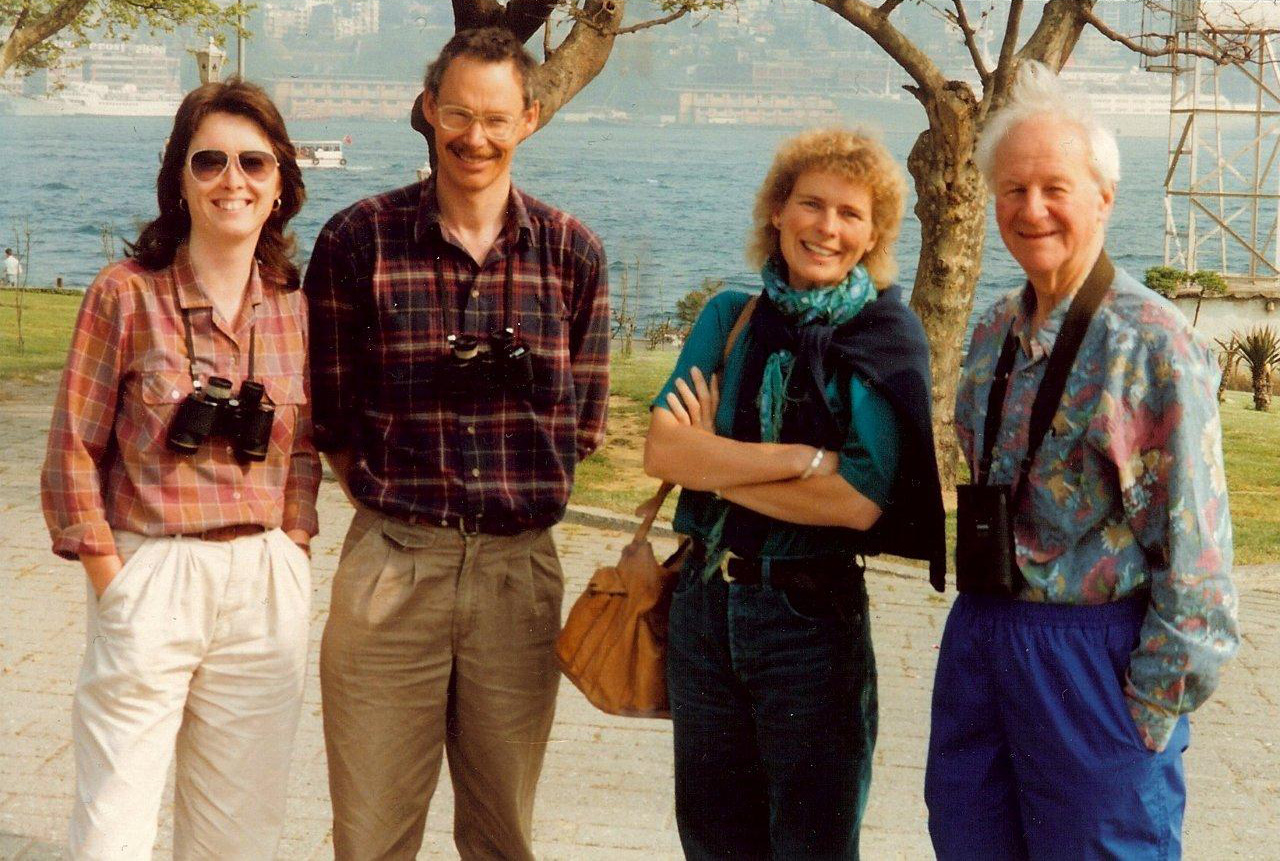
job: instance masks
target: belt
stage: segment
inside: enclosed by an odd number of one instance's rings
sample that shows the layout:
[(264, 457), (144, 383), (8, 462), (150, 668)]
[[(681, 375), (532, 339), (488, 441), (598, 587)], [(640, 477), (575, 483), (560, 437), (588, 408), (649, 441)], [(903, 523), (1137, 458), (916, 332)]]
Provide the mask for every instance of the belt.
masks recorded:
[(227, 526), (217, 527), (199, 532), (183, 533), (180, 537), (219, 542), (262, 533), (267, 531), (266, 527), (259, 524), (236, 524)]
[(414, 525), (434, 526), (456, 530), (466, 536), (482, 534), (505, 536), (515, 535), (535, 527), (503, 521), (478, 515), (452, 515), (441, 517), (417, 514), (387, 515)]

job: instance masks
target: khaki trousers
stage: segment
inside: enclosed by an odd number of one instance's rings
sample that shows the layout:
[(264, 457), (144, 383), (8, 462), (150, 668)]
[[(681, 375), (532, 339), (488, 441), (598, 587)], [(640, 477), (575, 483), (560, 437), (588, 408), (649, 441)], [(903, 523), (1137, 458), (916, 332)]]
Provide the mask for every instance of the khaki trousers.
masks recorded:
[(115, 537), (125, 564), (99, 600), (88, 586), (87, 648), (74, 699), (73, 728), (77, 778), (69, 847), (73, 859), (150, 859), (168, 767), (176, 749), (174, 856), (180, 859), (264, 859), (273, 857), (283, 824), (289, 762), (301, 704), (306, 663), (310, 597), (310, 565), (304, 553), (279, 530), (217, 543), (181, 537), (149, 538), (121, 531)]
[(531, 859), (532, 806), (552, 720), (560, 674), (554, 652), (563, 594), (563, 577), (550, 532), (536, 529), (515, 536), (463, 535), (454, 529), (410, 524), (360, 507), (345, 540), (321, 648), (321, 678), (324, 724), (334, 818), (334, 844), (337, 859), (414, 859), (421, 844), (428, 808), (446, 750), (455, 794), (454, 836), (462, 858)]

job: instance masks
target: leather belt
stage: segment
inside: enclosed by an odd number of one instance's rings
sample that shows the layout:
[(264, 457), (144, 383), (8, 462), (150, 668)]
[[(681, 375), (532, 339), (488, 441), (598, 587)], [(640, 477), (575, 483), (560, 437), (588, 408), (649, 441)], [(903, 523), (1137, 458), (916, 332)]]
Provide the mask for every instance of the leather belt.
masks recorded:
[(199, 540), (220, 542), (262, 533), (266, 531), (266, 527), (259, 524), (237, 524), (227, 526), (217, 527), (199, 532), (183, 533), (181, 537), (190, 538)]
[(435, 517), (428, 515), (411, 514), (407, 515), (388, 515), (411, 524), (453, 529), (466, 536), (481, 534), (505, 536), (510, 536), (518, 534), (534, 527), (496, 520), (478, 515), (451, 515), (443, 517)]
[(720, 566), (721, 574), (727, 582), (742, 585), (758, 585), (763, 582), (765, 563), (768, 562), (770, 586), (781, 589), (793, 586), (812, 589), (839, 580), (846, 580), (848, 570), (861, 571), (861, 565), (847, 557), (809, 557), (794, 559), (780, 559), (742, 558), (729, 553)]

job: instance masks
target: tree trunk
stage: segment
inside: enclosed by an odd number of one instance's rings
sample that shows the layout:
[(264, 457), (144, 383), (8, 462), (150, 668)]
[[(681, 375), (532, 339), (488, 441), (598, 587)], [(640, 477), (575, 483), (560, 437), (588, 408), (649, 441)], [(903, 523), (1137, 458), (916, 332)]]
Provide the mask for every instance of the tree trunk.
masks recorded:
[(985, 229), (986, 186), (970, 158), (976, 137), (975, 104), (968, 87), (949, 85), (944, 97), (925, 107), (931, 115), (931, 128), (919, 136), (908, 158), (908, 169), (914, 179), (917, 196), (915, 212), (921, 227), (921, 249), (911, 304), (923, 324), (930, 346), (932, 367), (933, 425), (942, 484), (946, 490), (955, 484), (961, 457), (954, 429), (955, 390), (961, 364), (966, 328), (980, 271)]
[(1254, 403), (1257, 411), (1268, 411), (1271, 399), (1271, 382), (1269, 368), (1265, 365), (1254, 365), (1252, 372), (1252, 383)]

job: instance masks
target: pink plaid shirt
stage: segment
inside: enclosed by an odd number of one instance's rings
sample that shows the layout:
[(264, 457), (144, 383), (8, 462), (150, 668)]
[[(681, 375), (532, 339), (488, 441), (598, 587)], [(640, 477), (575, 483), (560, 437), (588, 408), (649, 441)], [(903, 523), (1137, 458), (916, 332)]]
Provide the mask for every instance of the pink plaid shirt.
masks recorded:
[[(306, 359), (306, 311), (302, 291), (282, 291), (263, 283), (255, 265), (242, 312), (234, 323), (217, 314), (197, 281), (184, 245), (169, 268), (152, 273), (131, 259), (104, 268), (84, 296), (52, 421), (42, 479), (42, 506), (56, 553), (66, 558), (116, 553), (112, 527), (154, 536), (184, 534), (243, 524), (317, 532), (316, 497), (321, 468), (311, 438)], [(192, 390), (181, 310), (175, 304), (175, 294), (192, 321), (196, 373), (202, 382), (215, 375), (231, 380), (235, 390), (248, 375), (250, 329), (255, 329), (254, 376), (263, 383), (276, 411), (266, 461), (240, 464), (226, 439), (210, 437), (193, 456), (176, 455), (165, 446), (166, 434), (179, 405)]]

